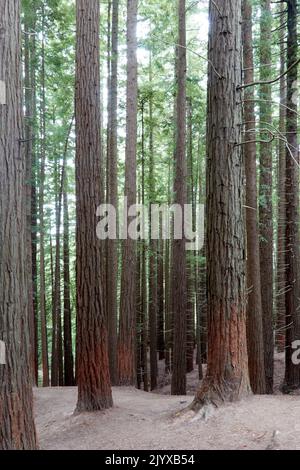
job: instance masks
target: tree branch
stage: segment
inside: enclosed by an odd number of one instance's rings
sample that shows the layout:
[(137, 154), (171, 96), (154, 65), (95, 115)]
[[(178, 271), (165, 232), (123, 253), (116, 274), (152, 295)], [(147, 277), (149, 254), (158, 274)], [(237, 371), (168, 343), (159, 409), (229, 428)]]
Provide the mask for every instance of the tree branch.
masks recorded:
[(277, 77), (275, 79), (266, 81), (258, 81), (246, 84), (240, 85), (236, 88), (239, 90), (247, 88), (252, 86), (261, 85), (270, 85), (278, 81), (288, 73), (295, 67), (300, 63), (300, 58), (295, 62), (285, 71)]

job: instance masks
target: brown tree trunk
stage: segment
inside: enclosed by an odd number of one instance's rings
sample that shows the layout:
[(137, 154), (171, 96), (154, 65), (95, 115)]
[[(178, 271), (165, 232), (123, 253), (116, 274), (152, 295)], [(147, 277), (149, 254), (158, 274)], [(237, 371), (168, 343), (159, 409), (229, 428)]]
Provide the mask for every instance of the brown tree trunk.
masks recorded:
[(30, 350), (26, 256), (26, 199), (25, 182), (26, 172), (24, 154), (24, 138), (22, 122), (22, 86), (20, 10), (20, 1), (2, 0), (0, 4), (1, 29), (0, 36), (0, 61), (1, 65), (0, 76), (1, 89), (0, 106), (0, 120), (1, 124), (0, 135), (0, 242), (0, 337), (4, 344), (6, 357), (1, 360), (0, 371), (0, 450), (31, 450), (37, 447), (36, 435), (33, 414), (33, 404)]
[(74, 368), (74, 362), (72, 342), (72, 314), (70, 292), (70, 265), (69, 242), (69, 222), (68, 201), (68, 197), (66, 185), (66, 179), (65, 181), (63, 195), (64, 224), (63, 241), (63, 272), (64, 292), (63, 309), (64, 349), (64, 386), (71, 386), (75, 385)]
[[(256, 164), (256, 147), (255, 116), (254, 95), (252, 87), (248, 87), (245, 92), (244, 119), (245, 123), (244, 150), (246, 181), (246, 220), (247, 242), (247, 288), (248, 292), (247, 317), (247, 335), (248, 357), (249, 375), (251, 387), (253, 392), (258, 394), (262, 394), (266, 392), (264, 357), (263, 328), (261, 290), (259, 240), (257, 209), (257, 187)], [(244, 79), (245, 83), (249, 83), (253, 82), (254, 74), (252, 28), (252, 8), (250, 0), (243, 0), (243, 42), (244, 64)]]
[(157, 376), (158, 372), (157, 355), (157, 288), (157, 260), (156, 253), (157, 240), (150, 240), (149, 267), (149, 331), (150, 353), (150, 370), (151, 390), (157, 389)]
[[(135, 287), (136, 263), (136, 242), (128, 237), (123, 242), (120, 315), (120, 323), (118, 343), (118, 361), (119, 385), (135, 385), (136, 381), (135, 350), (135, 340), (136, 336), (135, 327), (136, 323), (135, 314), (135, 304), (136, 300)], [(136, 56), (137, 44), (136, 30), (137, 28), (137, 0), (127, 0), (127, 86), (126, 117), (126, 139), (125, 162), (125, 197), (127, 197), (127, 206), (128, 208), (136, 203), (136, 152), (137, 130), (137, 60)], [(131, 219), (128, 216), (128, 225)]]
[[(273, 316), (273, 214), (272, 191), (272, 144), (268, 143), (260, 143), (260, 172), (259, 191), (260, 195), (259, 199), (260, 203), (259, 211), (260, 231), (260, 259), (263, 324), (263, 338), (264, 354), (266, 393), (272, 393), (273, 389), (274, 350), (273, 329), (274, 331)], [(261, 0), (260, 41), (260, 80), (265, 81), (271, 78), (270, 76), (271, 66), (265, 66), (272, 62), (272, 21), (271, 4), (270, 0)], [(271, 85), (260, 85), (260, 128), (268, 128), (268, 125), (272, 125), (272, 101)], [(260, 138), (264, 140), (268, 141), (269, 137), (268, 133), (260, 133)]]
[(36, 220), (31, 216), (36, 209), (36, 204), (34, 199), (36, 182), (34, 176), (35, 169), (34, 144), (33, 146), (34, 130), (34, 120), (36, 111), (35, 106), (35, 85), (33, 60), (35, 59), (35, 37), (32, 33), (35, 29), (36, 17), (35, 6), (33, 3), (33, 11), (29, 13), (25, 10), (24, 21), (24, 32), (25, 36), (24, 53), (24, 74), (25, 96), (25, 127), (26, 149), (26, 210), (27, 230), (26, 234), (27, 252), (27, 259), (26, 263), (28, 274), (28, 306), (30, 325), (31, 362), (32, 370), (32, 377), (34, 386), (38, 384), (38, 349), (37, 326), (36, 291), (36, 285), (35, 281), (36, 271), (36, 249), (33, 245), (33, 239), (32, 222)]
[(60, 179), (60, 173), (57, 161), (56, 163), (56, 202), (55, 215), (56, 221), (55, 225), (56, 229), (55, 244), (55, 256), (53, 286), (52, 324), (52, 351), (51, 358), (52, 356), (51, 367), (51, 386), (63, 386), (62, 345), (61, 311), (61, 288), (60, 247), (61, 215), (62, 203), (61, 199), (62, 193), (62, 189), (58, 182)]
[(160, 239), (158, 243), (157, 262), (157, 303), (158, 311), (157, 330), (158, 328), (157, 337), (157, 347), (159, 356), (159, 360), (165, 359), (165, 316), (164, 277), (164, 243), (162, 237), (161, 230), (160, 232)]
[[(276, 285), (276, 336), (275, 338), (277, 350), (282, 353), (285, 348), (285, 292), (286, 288), (285, 265), (285, 214), (286, 210), (285, 203), (285, 182), (286, 160), (286, 146), (283, 140), (280, 139), (278, 145), (278, 200), (277, 227), (277, 262)], [(286, 67), (286, 46), (285, 42), (286, 28), (282, 27), (286, 20), (286, 16), (284, 12), (286, 5), (281, 3), (280, 8), (281, 19), (280, 50), (280, 73), (282, 77), (280, 80), (280, 98), (279, 121), (279, 130), (283, 136), (287, 133), (285, 124), (286, 118), (286, 76), (283, 75)]]
[[(45, 83), (45, 40), (43, 36), (42, 45), (42, 49), (41, 86), (42, 90), (41, 97), (41, 149), (39, 183), (39, 213), (40, 251), (39, 294), (40, 321), (41, 333), (42, 366), (43, 374), (43, 387), (49, 387), (49, 370), (48, 347), (47, 327), (46, 308), (46, 301), (45, 268), (45, 237), (44, 214), (44, 196), (45, 176), (46, 154), (46, 106)], [(44, 19), (44, 9), (43, 12), (43, 22), (42, 31), (44, 36), (45, 17)]]
[[(157, 337), (158, 327), (157, 323), (158, 317), (158, 303), (157, 280), (157, 253), (158, 241), (151, 238), (151, 210), (150, 212), (149, 229), (150, 234), (149, 249), (149, 329), (150, 351), (150, 370), (151, 390), (157, 389), (157, 376), (158, 372), (157, 353)], [(148, 190), (150, 205), (156, 200), (154, 162), (154, 147), (153, 124), (153, 107), (152, 90), (151, 92), (149, 102), (149, 190)], [(149, 76), (150, 85), (152, 85), (152, 57), (150, 51)]]
[[(287, 392), (300, 387), (300, 365), (294, 364), (292, 360), (293, 350), (293, 342), (299, 340), (300, 336), (299, 304), (300, 292), (300, 283), (299, 268), (300, 264), (299, 253), (299, 156), (298, 148), (297, 127), (298, 122), (297, 115), (297, 90), (298, 68), (293, 66), (287, 74), (287, 82), (286, 137), (288, 145), (286, 152), (286, 235), (285, 243), (286, 263), (286, 294), (285, 298), (286, 306), (286, 363), (284, 387), (283, 389)], [(297, 28), (297, 0), (289, 0), (287, 4), (288, 6), (287, 21), (288, 27), (287, 50), (287, 68), (289, 69), (296, 61), (298, 57)]]
[(68, 200), (67, 185), (68, 181), (67, 176), (67, 159), (68, 145), (74, 119), (72, 118), (69, 128), (65, 144), (61, 180), (60, 200), (62, 197), (63, 211), (63, 327), (64, 333), (63, 337), (64, 341), (63, 347), (64, 351), (64, 386), (71, 386), (75, 385), (74, 370), (74, 363), (72, 343), (72, 314), (70, 292), (70, 265), (69, 242), (69, 223)]
[(208, 68), (207, 163), (207, 262), (208, 278), (207, 282), (208, 296), (208, 360), (206, 377), (196, 395), (192, 408), (197, 410), (210, 402), (216, 406), (226, 400), (234, 401), (250, 393), (246, 338), (245, 245), (243, 199), (244, 172), (243, 172), (241, 124), (242, 120), (241, 107), (242, 92), (237, 88), (241, 81), (242, 58), (241, 15), (241, 0), (216, 0), (210, 1), (209, 14), (210, 28), (208, 50), (209, 64)]
[[(187, 328), (186, 351), (186, 357), (187, 361), (186, 368), (186, 372), (189, 373), (193, 371), (194, 367), (194, 347), (195, 339), (194, 332), (195, 328), (194, 313), (195, 282), (194, 281), (194, 252), (189, 251), (187, 255)], [(188, 145), (187, 184), (187, 200), (188, 204), (192, 205), (193, 221), (193, 230), (195, 229), (194, 222), (194, 195), (193, 172), (193, 143), (192, 120), (192, 101), (189, 97), (187, 110), (188, 118)]]
[[(181, 239), (173, 239), (172, 266), (172, 297), (174, 321), (173, 358), (173, 363), (171, 393), (174, 395), (182, 395), (186, 394), (186, 288), (186, 257), (184, 231), (182, 226)], [(186, 162), (186, 60), (186, 4), (185, 0), (178, 0), (178, 35), (179, 33), (177, 52), (177, 97), (176, 112), (177, 126), (175, 162), (174, 203), (179, 205), (183, 213), (187, 198), (187, 194), (186, 179), (187, 175)]]
[[(118, 124), (117, 119), (118, 91), (118, 28), (119, 0), (113, 0), (112, 21), (111, 61), (110, 94), (110, 98), (109, 103), (110, 107), (108, 127), (108, 148), (107, 171), (107, 185), (108, 191), (107, 202), (117, 210), (118, 206), (117, 166), (117, 160), (118, 156), (117, 149), (117, 128)], [(117, 292), (118, 270), (118, 244), (116, 240), (108, 240), (107, 249), (107, 302), (108, 328), (110, 373), (112, 386), (117, 384)]]
[(76, 23), (77, 27), (76, 56), (76, 83), (75, 106), (76, 130), (76, 217), (76, 261), (77, 329), (77, 373), (78, 393), (77, 412), (99, 410), (113, 406), (110, 382), (105, 307), (104, 289), (102, 283), (101, 269), (103, 265), (101, 243), (97, 238), (96, 231), (97, 220), (96, 215), (97, 208), (101, 202), (101, 197), (103, 193), (101, 176), (100, 96), (99, 35), (100, 15), (98, 0), (76, 0)]

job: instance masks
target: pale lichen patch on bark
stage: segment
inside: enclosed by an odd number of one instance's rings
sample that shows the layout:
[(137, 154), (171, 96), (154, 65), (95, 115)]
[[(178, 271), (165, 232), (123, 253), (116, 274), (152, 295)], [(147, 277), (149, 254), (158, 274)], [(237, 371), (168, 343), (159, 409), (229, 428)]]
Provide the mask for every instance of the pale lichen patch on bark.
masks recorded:
[(0, 81), (0, 105), (5, 105), (6, 103), (6, 86), (5, 81), (1, 80)]

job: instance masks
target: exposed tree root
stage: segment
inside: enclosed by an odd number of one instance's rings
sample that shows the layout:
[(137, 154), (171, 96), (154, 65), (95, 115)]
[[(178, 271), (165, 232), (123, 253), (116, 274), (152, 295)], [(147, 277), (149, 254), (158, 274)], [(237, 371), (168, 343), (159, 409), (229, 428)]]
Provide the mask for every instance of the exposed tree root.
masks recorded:
[(178, 415), (188, 415), (189, 417), (191, 412), (194, 412), (193, 418), (207, 420), (214, 414), (216, 410), (226, 403), (236, 402), (245, 397), (249, 396), (251, 392), (249, 385), (246, 383), (237, 384), (233, 382), (223, 382), (221, 387), (219, 384), (213, 383), (209, 380), (204, 380), (203, 383), (191, 405), (181, 411)]

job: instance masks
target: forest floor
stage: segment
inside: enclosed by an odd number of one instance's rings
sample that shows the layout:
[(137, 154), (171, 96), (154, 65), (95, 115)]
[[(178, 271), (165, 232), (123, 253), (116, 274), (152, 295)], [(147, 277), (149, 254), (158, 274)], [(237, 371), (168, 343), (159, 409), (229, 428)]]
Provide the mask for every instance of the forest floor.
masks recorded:
[(138, 449), (154, 450), (235, 449), (300, 449), (300, 396), (280, 395), (279, 387), (283, 372), (283, 355), (277, 354), (275, 360), (275, 394), (271, 396), (253, 396), (238, 403), (228, 404), (212, 413), (205, 421), (196, 415), (189, 413), (178, 416), (178, 412), (190, 404), (199, 383), (196, 370), (188, 375), (188, 396), (170, 396), (170, 378), (161, 376), (160, 387), (156, 393), (148, 393), (128, 387), (113, 387), (114, 408), (104, 412), (88, 413), (73, 415), (77, 396), (77, 388), (39, 388), (34, 391), (37, 430), (41, 449), (131, 450)]

